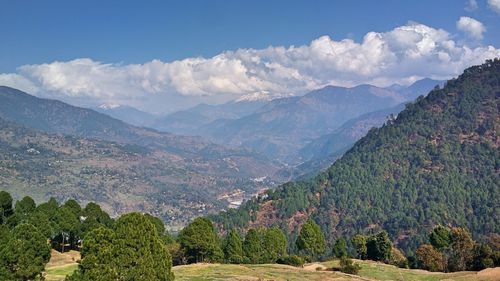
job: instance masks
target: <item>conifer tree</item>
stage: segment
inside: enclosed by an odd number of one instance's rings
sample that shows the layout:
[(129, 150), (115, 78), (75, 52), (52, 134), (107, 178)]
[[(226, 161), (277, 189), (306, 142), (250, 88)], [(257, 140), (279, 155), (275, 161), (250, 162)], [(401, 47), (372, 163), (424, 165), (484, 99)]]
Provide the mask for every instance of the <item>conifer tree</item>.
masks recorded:
[(287, 242), (286, 237), (282, 231), (277, 227), (272, 227), (265, 230), (263, 237), (263, 245), (265, 254), (264, 255), (264, 262), (269, 263), (274, 263), (281, 257), (286, 256), (286, 248)]
[(196, 218), (193, 222), (180, 231), (178, 239), (187, 256), (188, 262), (194, 262), (209, 261), (211, 262), (223, 260), (223, 253), (220, 246), (220, 242), (212, 222), (206, 218)]
[(41, 277), (41, 274), (44, 269), (45, 265), (50, 259), (50, 247), (47, 242), (47, 240), (33, 225), (27, 224), (20, 224), (13, 229), (7, 240), (7, 244), (5, 245), (0, 253), (0, 267), (5, 268), (1, 270), (0, 276), (3, 274), (11, 277), (14, 280), (33, 280)]
[(312, 220), (308, 220), (302, 227), (300, 231), (299, 235), (296, 241), (296, 243), (298, 250), (306, 255), (311, 258), (313, 258), (324, 253), (326, 248), (326, 245), (324, 236), (319, 225)]
[(340, 238), (336, 240), (333, 246), (333, 256), (339, 258), (347, 257), (347, 248), (345, 239), (341, 238)]
[(244, 260), (244, 256), (242, 240), (238, 232), (234, 229), (232, 229), (228, 234), (224, 242), (224, 248), (225, 260), (229, 263), (233, 263), (238, 264), (243, 262)]
[(250, 229), (247, 233), (243, 244), (243, 248), (245, 255), (249, 262), (255, 264), (262, 263), (264, 260), (264, 246), (262, 242), (261, 233), (256, 229)]

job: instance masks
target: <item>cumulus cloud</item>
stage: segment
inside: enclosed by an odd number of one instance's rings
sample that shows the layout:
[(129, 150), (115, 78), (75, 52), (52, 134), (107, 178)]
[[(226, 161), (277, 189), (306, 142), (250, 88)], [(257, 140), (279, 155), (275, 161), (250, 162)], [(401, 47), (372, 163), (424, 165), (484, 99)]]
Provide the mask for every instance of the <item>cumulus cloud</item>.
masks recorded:
[(466, 5), (465, 10), (469, 12), (470, 12), (474, 11), (478, 9), (478, 4), (476, 0), (469, 0)]
[(21, 75), (13, 73), (10, 73), (6, 74), (0, 74), (0, 85), (5, 86), (16, 88), (23, 91), (35, 94), (38, 93), (40, 89), (30, 80)]
[(491, 9), (497, 13), (500, 14), (500, 0), (488, 0), (488, 4), (490, 8)]
[[(500, 50), (492, 46), (470, 47), (460, 41), (455, 41), (447, 31), (430, 27), (419, 23), (410, 23), (386, 32), (368, 32), (359, 43), (351, 39), (335, 40), (326, 35), (314, 40), (309, 45), (284, 47), (280, 46), (261, 49), (240, 49), (233, 51), (227, 51), (210, 58), (197, 57), (170, 62), (155, 60), (141, 64), (108, 64), (85, 58), (62, 62), (23, 66), (18, 69), (18, 73), (0, 75), (0, 84), (8, 80), (10, 85), (23, 84), (24, 89), (31, 87), (41, 95), (49, 95), (69, 99), (86, 99), (117, 104), (134, 105), (134, 101), (155, 99), (165, 101), (166, 97), (191, 99), (195, 98), (202, 99), (206, 102), (235, 99), (256, 93), (279, 96), (302, 93), (328, 85), (352, 86), (367, 83), (383, 86), (395, 83), (406, 84), (425, 77), (437, 79), (446, 79), (457, 75), (468, 66), (481, 63), (490, 58), (500, 57)], [(472, 34), (481, 35), (485, 28), (467, 19), (468, 24), (464, 24), (464, 29)]]
[(481, 39), (483, 38), (483, 34), (486, 30), (486, 29), (482, 23), (472, 18), (463, 16), (457, 21), (456, 25), (458, 29), (464, 32), (474, 39)]

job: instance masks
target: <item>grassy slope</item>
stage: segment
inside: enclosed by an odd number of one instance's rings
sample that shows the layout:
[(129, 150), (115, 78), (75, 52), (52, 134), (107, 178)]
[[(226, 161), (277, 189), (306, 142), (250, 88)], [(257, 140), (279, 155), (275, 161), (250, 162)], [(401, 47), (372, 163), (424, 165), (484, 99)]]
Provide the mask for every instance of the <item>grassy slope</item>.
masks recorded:
[[(232, 265), (210, 264), (198, 264), (174, 267), (174, 272), (177, 280), (186, 281), (217, 280), (235, 281), (236, 280), (268, 280), (280, 281), (319, 280), (324, 281), (335, 280), (339, 281), (344, 280), (395, 280), (414, 281), (418, 280), (431, 281), (445, 280), (450, 281), (487, 281), (500, 280), (500, 268), (486, 270), (479, 272), (436, 273), (420, 270), (400, 269), (396, 267), (379, 263), (368, 261), (357, 261), (362, 268), (358, 276), (347, 275), (339, 272), (325, 271), (315, 271), (316, 265), (309, 266), (309, 269), (298, 268), (282, 265)], [(338, 261), (330, 261), (318, 265), (318, 267), (325, 266), (329, 268), (338, 268)]]
[(196, 264), (190, 265), (173, 267), (177, 281), (186, 281), (225, 280), (229, 281), (242, 280), (253, 280), (258, 281), (263, 280), (286, 281), (294, 281), (309, 280), (313, 281), (348, 280), (363, 280), (358, 278), (344, 275), (339, 273), (320, 271), (313, 271), (282, 265), (269, 264), (263, 265), (237, 265), (215, 264)]
[[(359, 274), (362, 277), (372, 280), (394, 280), (415, 281), (419, 280), (428, 281), (439, 281), (437, 280), (458, 281), (466, 280), (475, 281), (500, 280), (500, 268), (490, 269), (478, 272), (465, 272), (445, 273), (431, 272), (423, 270), (407, 269), (402, 269), (394, 266), (372, 261), (363, 261), (355, 260), (361, 267)], [(338, 269), (339, 267), (338, 261), (329, 261), (323, 263), (326, 267)], [(491, 274), (493, 270), (497, 275), (496, 277)]]
[[(339, 269), (338, 261), (330, 261), (319, 264), (313, 264), (307, 265), (303, 268), (299, 268), (283, 265), (272, 264), (258, 265), (200, 264), (196, 264), (181, 266), (177, 266), (173, 268), (177, 281), (198, 281), (207, 280), (220, 281), (253, 280), (258, 281), (262, 280), (287, 281), (295, 281), (308, 280), (312, 281), (375, 280), (395, 280), (414, 281), (418, 280), (431, 281), (445, 280), (450, 281), (489, 281), (500, 280), (500, 268), (490, 269), (478, 272), (436, 273), (420, 270), (401, 269), (390, 265), (369, 261), (355, 261), (363, 267), (359, 273), (360, 276), (352, 276), (337, 272), (323, 270), (327, 268)], [(52, 257), (46, 268), (46, 281), (60, 281), (64, 280), (65, 276), (73, 272), (77, 267), (76, 259), (79, 260), (79, 253), (74, 251), (62, 254), (52, 250)], [(318, 267), (322, 268), (322, 271), (315, 271)]]

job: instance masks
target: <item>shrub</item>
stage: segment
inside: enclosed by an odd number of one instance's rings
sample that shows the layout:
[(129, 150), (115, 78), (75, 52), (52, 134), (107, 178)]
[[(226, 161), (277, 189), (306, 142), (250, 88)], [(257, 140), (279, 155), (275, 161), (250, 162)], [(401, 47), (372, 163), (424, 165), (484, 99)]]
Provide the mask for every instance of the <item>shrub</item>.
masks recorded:
[(277, 261), (278, 264), (282, 264), (289, 265), (297, 267), (299, 267), (303, 266), (305, 262), (303, 258), (299, 256), (295, 255), (291, 255), (293, 256), (286, 256), (280, 257)]
[(340, 259), (340, 271), (344, 273), (350, 274), (357, 275), (359, 271), (361, 268), (358, 264), (352, 263), (354, 262), (350, 259), (344, 257)]
[(408, 260), (400, 250), (396, 248), (392, 248), (392, 250), (390, 264), (394, 265), (401, 268), (409, 268), (409, 265)]

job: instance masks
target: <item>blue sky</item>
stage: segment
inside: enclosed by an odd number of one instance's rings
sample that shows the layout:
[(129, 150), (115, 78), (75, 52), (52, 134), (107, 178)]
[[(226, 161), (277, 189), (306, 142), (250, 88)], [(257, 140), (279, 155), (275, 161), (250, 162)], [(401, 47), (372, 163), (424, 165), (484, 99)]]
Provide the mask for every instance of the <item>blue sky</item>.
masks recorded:
[[(447, 34), (444, 38), (432, 40), (452, 41), (463, 50), (492, 46), (496, 49), (484, 56), (485, 49), (473, 59), (456, 58), (465, 66), (493, 55), (500, 46), (500, 12), (500, 0), (378, 1), (165, 1), (20, 1), (1, 1), (0, 20), (0, 76), (0, 82), (15, 84), (25, 78), (35, 85), (31, 88), (34, 92), (72, 98), (93, 97), (98, 101), (129, 103), (140, 98), (129, 94), (121, 99), (115, 94), (113, 98), (101, 98), (97, 93), (87, 94), (93, 89), (83, 89), (79, 95), (75, 89), (59, 88), (60, 82), (50, 84), (50, 79), (41, 77), (41, 70), (22, 66), (50, 64), (56, 61), (69, 62), (65, 65), (58, 65), (57, 71), (69, 65), (99, 65), (111, 64), (115, 67), (113, 71), (104, 71), (104, 75), (117, 75), (118, 67), (134, 64), (145, 64), (154, 60), (164, 63), (197, 57), (210, 58), (222, 53), (241, 49), (264, 50), (268, 47), (312, 46), (312, 42), (326, 35), (331, 41), (322, 41), (330, 44), (348, 39), (360, 44), (369, 32), (385, 33), (417, 22), (436, 30), (444, 30)], [(151, 86), (152, 81), (140, 82), (154, 88), (152, 92), (179, 96), (198, 97), (216, 96), (212, 101), (219, 102), (253, 92), (284, 92), (282, 94), (296, 94), (324, 84), (352, 85), (367, 82), (386, 84), (393, 82), (402, 83), (424, 76), (442, 77), (455, 75), (458, 70), (454, 69), (448, 74), (440, 72), (426, 74), (416, 71), (403, 77), (378, 77), (378, 72), (368, 72), (359, 77), (336, 72), (330, 74), (343, 79), (329, 79), (315, 75), (322, 69), (303, 69), (294, 66), (295, 71), (311, 80), (300, 87), (297, 83), (290, 85), (271, 86), (263, 81), (257, 86), (240, 84), (222, 88), (230, 82), (219, 80), (210, 87), (201, 89), (185, 87), (170, 75), (161, 86)], [(277, 55), (265, 54), (266, 61), (274, 62)], [(463, 28), (457, 27), (460, 17), (472, 18), (463, 22)], [(276, 61), (290, 70), (290, 61)], [(70, 63), (83, 57), (91, 60)], [(216, 76), (211, 74), (201, 75), (205, 79)], [(435, 51), (435, 57), (443, 55), (439, 51)], [(111, 82), (101, 82), (101, 88)], [(289, 59), (300, 56), (292, 53)], [(250, 69), (248, 64), (244, 64), (246, 71)], [(120, 85), (115, 85), (113, 89), (120, 89)], [(282, 90), (289, 87), (290, 91)]]
[(140, 63), (154, 59), (168, 61), (196, 56), (212, 56), (223, 51), (241, 48), (264, 48), (270, 45), (303, 45), (322, 35), (330, 35), (333, 39), (352, 38), (359, 40), (369, 31), (385, 31), (412, 21), (451, 31), (456, 31), (455, 22), (461, 16), (467, 15), (480, 19), (487, 28), (483, 44), (500, 45), (500, 18), (486, 6), (486, 1), (478, 1), (479, 8), (471, 13), (464, 10), (467, 1), (453, 0), (425, 1), (276, 1), (75, 1), (26, 1), (3, 1), (0, 13), (0, 37), (4, 43), (0, 44), (0, 72), (11, 72), (21, 65), (73, 59), (80, 57), (87, 57), (106, 62)]

